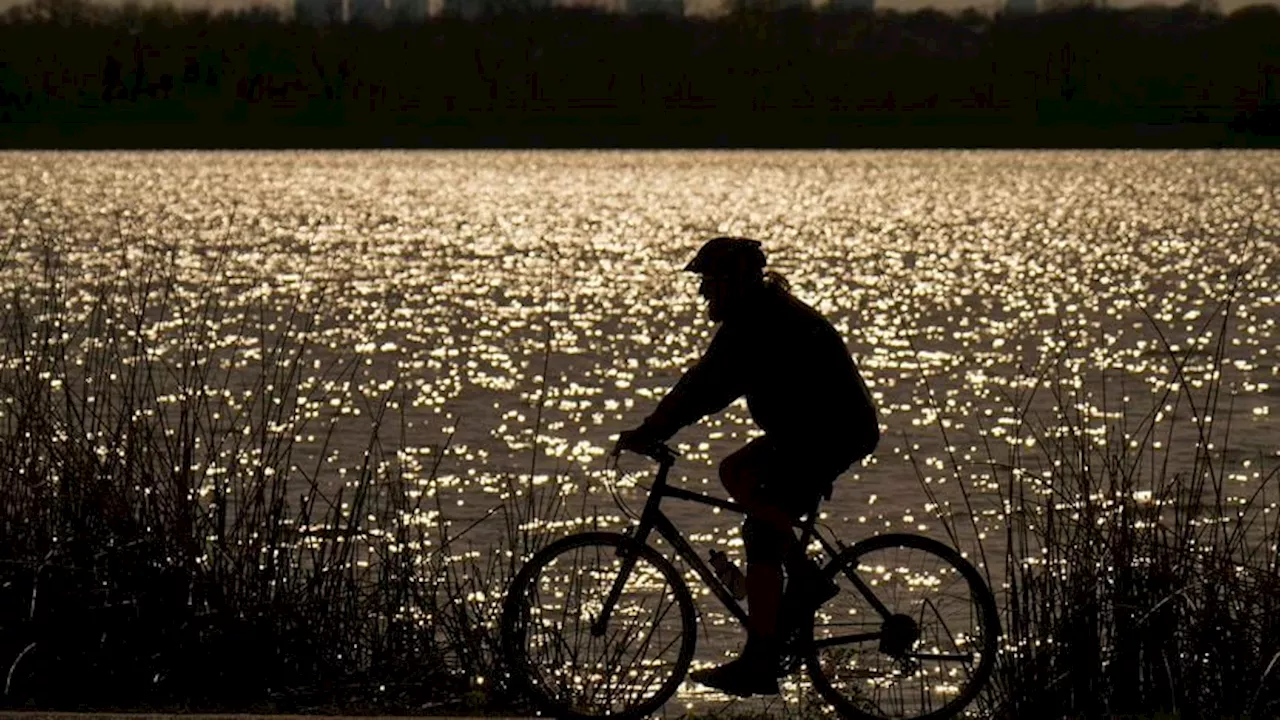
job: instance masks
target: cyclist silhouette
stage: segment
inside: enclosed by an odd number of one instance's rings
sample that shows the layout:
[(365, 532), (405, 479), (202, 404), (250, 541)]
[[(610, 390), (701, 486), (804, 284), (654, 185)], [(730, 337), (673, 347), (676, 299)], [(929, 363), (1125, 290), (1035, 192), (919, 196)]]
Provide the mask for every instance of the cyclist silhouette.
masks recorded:
[(622, 432), (613, 451), (642, 450), (669, 438), (681, 429), (745, 396), (752, 418), (765, 433), (726, 457), (719, 466), (719, 478), (729, 493), (747, 511), (742, 532), (747, 557), (748, 639), (737, 660), (689, 675), (695, 681), (733, 695), (777, 694), (779, 616), (812, 610), (836, 593), (835, 585), (820, 575), (792, 531), (792, 521), (812, 509), (820, 496), (830, 497), (832, 482), (854, 463), (872, 452), (880, 437), (874, 403), (840, 334), (818, 312), (792, 295), (785, 277), (764, 270), (766, 259), (757, 240), (718, 236), (705, 243), (684, 269), (701, 275), (699, 292), (708, 303), (708, 318), (720, 326), (704, 354), (682, 377), (638, 428)]

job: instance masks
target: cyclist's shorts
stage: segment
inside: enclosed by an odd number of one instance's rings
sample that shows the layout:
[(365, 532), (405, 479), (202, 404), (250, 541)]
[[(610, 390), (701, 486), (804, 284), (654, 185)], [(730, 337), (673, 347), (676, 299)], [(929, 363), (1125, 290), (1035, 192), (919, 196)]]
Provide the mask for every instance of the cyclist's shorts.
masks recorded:
[(819, 497), (827, 494), (836, 478), (862, 457), (855, 452), (789, 443), (766, 435), (754, 439), (733, 454), (737, 460), (747, 463), (761, 478), (759, 487), (764, 498), (796, 518), (811, 510)]

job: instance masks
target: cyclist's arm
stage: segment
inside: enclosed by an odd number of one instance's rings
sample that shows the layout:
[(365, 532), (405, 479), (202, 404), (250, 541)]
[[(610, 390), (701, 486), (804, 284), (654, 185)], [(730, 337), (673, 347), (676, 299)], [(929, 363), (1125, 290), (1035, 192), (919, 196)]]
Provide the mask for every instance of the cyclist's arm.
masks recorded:
[(707, 350), (694, 366), (687, 370), (677, 383), (659, 403), (652, 414), (644, 420), (643, 430), (656, 440), (665, 442), (680, 429), (722, 409), (745, 393), (745, 357), (736, 349), (733, 334), (721, 326)]

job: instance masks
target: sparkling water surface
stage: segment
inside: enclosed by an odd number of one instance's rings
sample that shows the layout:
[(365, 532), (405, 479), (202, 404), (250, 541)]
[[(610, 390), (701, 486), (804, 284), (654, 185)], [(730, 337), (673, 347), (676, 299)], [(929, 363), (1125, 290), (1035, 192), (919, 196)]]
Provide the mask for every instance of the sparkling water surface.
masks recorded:
[[(66, 274), (72, 306), (89, 315), (93, 288), (172, 274), (191, 313), (146, 328), (157, 349), (199, 324), (227, 371), (206, 388), (233, 407), (266, 348), (304, 332), (308, 344), (297, 367), (265, 391), (311, 397), (274, 428), (326, 453), (325, 482), (339, 484), (368, 448), (370, 415), (388, 398), (396, 429), (381, 438), (437, 493), (455, 527), (465, 527), (531, 484), (561, 487), (609, 525), (626, 522), (607, 486), (638, 511), (649, 461), (624, 457), (620, 473), (605, 464), (613, 433), (636, 425), (707, 344), (714, 328), (705, 317), (694, 277), (679, 271), (703, 240), (718, 233), (757, 237), (798, 296), (818, 308), (842, 331), (879, 404), (884, 440), (874, 456), (841, 478), (824, 518), (846, 541), (887, 529), (945, 536), (936, 513), (958, 517), (965, 552), (998, 539), (1009, 483), (1035, 482), (1049, 458), (1040, 448), (1064, 427), (1154, 426), (1171, 475), (1194, 455), (1195, 427), (1229, 425), (1229, 443), (1216, 448), (1230, 492), (1244, 496), (1280, 462), (1280, 271), (1280, 152), (937, 151), (913, 152), (480, 152), (12, 153), (0, 155), (6, 182), (0, 196), (10, 248), (4, 286), (36, 284), (51, 247)], [(741, 402), (677, 435), (676, 483), (718, 493), (714, 464), (756, 432)], [(718, 543), (740, 559), (736, 517), (673, 501), (668, 512), (704, 549)], [(502, 528), (480, 524), (469, 537), (472, 548), (487, 548)], [(1179, 399), (1221, 387), (1215, 412)], [(210, 299), (227, 311), (213, 320), (193, 310)]]

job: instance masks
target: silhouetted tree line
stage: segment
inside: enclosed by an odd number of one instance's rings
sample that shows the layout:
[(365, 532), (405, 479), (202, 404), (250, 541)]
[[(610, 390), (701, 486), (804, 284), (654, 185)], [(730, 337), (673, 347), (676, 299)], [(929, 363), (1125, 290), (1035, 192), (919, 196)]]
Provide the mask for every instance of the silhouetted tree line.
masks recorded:
[(0, 141), (9, 146), (548, 145), (1128, 145), (1277, 144), (1280, 140), (1280, 9), (1264, 4), (1226, 14), (1198, 5), (1120, 9), (1085, 6), (1057, 7), (1035, 15), (1002, 13), (758, 11), (742, 4), (718, 19), (619, 14), (577, 9), (507, 11), (473, 19), (438, 17), (379, 25), (295, 23), (267, 10), (218, 15), (132, 6), (112, 10), (72, 0), (38, 0), (0, 16)]

